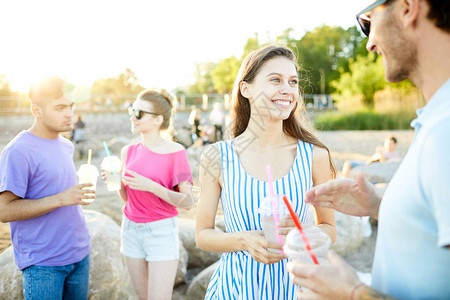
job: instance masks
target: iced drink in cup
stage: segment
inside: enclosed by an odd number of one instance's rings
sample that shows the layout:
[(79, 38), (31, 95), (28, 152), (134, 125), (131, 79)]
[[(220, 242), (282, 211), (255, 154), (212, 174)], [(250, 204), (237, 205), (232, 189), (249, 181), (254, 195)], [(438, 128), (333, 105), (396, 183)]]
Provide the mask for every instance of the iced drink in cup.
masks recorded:
[[(261, 219), (261, 223), (265, 238), (268, 241), (276, 243), (279, 243), (279, 240), (277, 236), (277, 228), (275, 223), (273, 201), (274, 199), (276, 205), (278, 216), (278, 220), (283, 220), (289, 213), (282, 199), (282, 195), (275, 195), (275, 198), (268, 196), (264, 198), (260, 206), (259, 210), (259, 214)], [(268, 250), (276, 253), (280, 253), (279, 250), (269, 248)]]
[(121, 174), (122, 164), (120, 159), (116, 156), (106, 156), (103, 160), (100, 168), (106, 172), (106, 186), (108, 191), (117, 191), (121, 189)]
[[(317, 258), (319, 264), (328, 263), (328, 251), (331, 245), (331, 239), (323, 230), (316, 226), (308, 224), (303, 224), (302, 228), (311, 247), (313, 252)], [(312, 264), (314, 263), (310, 254), (306, 247), (303, 239), (298, 229), (294, 227), (288, 234), (286, 238), (284, 247), (283, 247), (285, 254), (287, 254), (289, 259), (295, 262), (299, 262), (303, 264)]]
[[(94, 186), (85, 187), (84, 189), (94, 190), (95, 191), (96, 189), (97, 179), (99, 175), (99, 172), (95, 166), (91, 164), (82, 164), (77, 172), (77, 175), (79, 180), (79, 184), (90, 183)], [(82, 201), (87, 202), (91, 202), (95, 200), (93, 199), (82, 199)], [(95, 196), (95, 194), (85, 194), (87, 195), (91, 195)]]

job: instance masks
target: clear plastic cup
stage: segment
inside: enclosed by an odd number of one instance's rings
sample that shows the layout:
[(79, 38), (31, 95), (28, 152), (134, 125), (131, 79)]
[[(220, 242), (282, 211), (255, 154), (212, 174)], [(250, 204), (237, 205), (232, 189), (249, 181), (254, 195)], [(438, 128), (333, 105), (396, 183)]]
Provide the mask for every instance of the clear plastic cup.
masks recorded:
[(201, 195), (201, 188), (197, 186), (192, 186), (191, 189), (191, 191), (194, 203), (198, 203), (199, 200)]
[[(83, 189), (95, 190), (94, 191), (96, 190), (97, 180), (99, 173), (98, 169), (93, 165), (91, 164), (82, 164), (77, 172), (77, 173), (79, 184), (88, 183), (90, 183), (94, 186), (87, 187)], [(92, 202), (95, 200), (93, 199), (82, 199), (82, 201), (87, 202)], [(87, 195), (91, 195), (95, 196), (95, 194), (85, 194)]]
[[(259, 208), (259, 212), (261, 220), (261, 223), (265, 238), (270, 242), (279, 243), (279, 240), (277, 236), (277, 232), (273, 212), (273, 196), (266, 196), (263, 200)], [(288, 209), (285, 205), (281, 195), (275, 195), (275, 201), (278, 213), (278, 217), (279, 221), (284, 219), (289, 213)], [(282, 251), (276, 249), (268, 248), (269, 251), (279, 253)]]
[(101, 164), (101, 169), (105, 171), (106, 173), (106, 182), (105, 180), (106, 186), (108, 191), (117, 191), (121, 189), (121, 174), (122, 164), (120, 159), (116, 156), (106, 156), (103, 160)]
[[(308, 224), (304, 224), (302, 228), (311, 247), (313, 252), (317, 258), (319, 264), (328, 264), (328, 251), (331, 246), (331, 239), (324, 231), (317, 226)], [(293, 228), (288, 234), (283, 248), (289, 259), (296, 262), (300, 262), (304, 264), (314, 264), (314, 263), (299, 231), (297, 228)]]

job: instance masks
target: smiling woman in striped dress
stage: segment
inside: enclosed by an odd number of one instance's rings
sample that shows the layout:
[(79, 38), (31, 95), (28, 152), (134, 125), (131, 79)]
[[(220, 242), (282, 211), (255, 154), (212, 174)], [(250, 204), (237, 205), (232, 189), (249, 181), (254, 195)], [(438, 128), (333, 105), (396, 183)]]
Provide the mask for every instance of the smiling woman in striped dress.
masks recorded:
[[(267, 248), (282, 249), (281, 245), (269, 242), (264, 238), (258, 208), (262, 200), (269, 192), (265, 167), (270, 164), (276, 193), (287, 195), (302, 222), (306, 222), (308, 208), (303, 200), (304, 194), (313, 186), (327, 181), (334, 177), (336, 172), (328, 150), (306, 127), (306, 123), (300, 120), (299, 108), (303, 108), (303, 104), (299, 102), (298, 69), (295, 56), (288, 48), (276, 46), (267, 46), (249, 54), (244, 60), (235, 83), (233, 94), (234, 109), (231, 126), (232, 139), (214, 144), (205, 149), (201, 157), (200, 176), (202, 194), (198, 205), (196, 223), (196, 242), (198, 247), (208, 251), (223, 252), (220, 262), (211, 279), (206, 295), (206, 299), (295, 299), (295, 290), (285, 266), (287, 262), (285, 254), (269, 252)], [(315, 223), (334, 240), (336, 235), (334, 213), (331, 209), (321, 208), (315, 210)], [(222, 205), (226, 229), (226, 233), (215, 230), (215, 218), (220, 198)], [(291, 219), (279, 221), (280, 235), (286, 235), (294, 225)]]

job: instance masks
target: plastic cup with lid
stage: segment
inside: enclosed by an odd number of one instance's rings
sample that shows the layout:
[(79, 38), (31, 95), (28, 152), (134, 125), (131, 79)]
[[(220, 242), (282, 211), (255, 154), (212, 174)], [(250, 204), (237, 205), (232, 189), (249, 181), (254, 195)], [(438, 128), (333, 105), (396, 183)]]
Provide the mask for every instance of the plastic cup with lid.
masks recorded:
[(106, 181), (105, 179), (106, 186), (108, 191), (117, 191), (121, 189), (121, 174), (122, 164), (120, 159), (116, 156), (106, 156), (102, 161), (101, 165), (101, 169), (105, 171), (106, 173)]
[[(311, 247), (312, 251), (317, 258), (319, 264), (328, 264), (328, 251), (331, 246), (331, 239), (324, 231), (317, 226), (310, 224), (304, 224), (302, 227), (304, 233)], [(303, 264), (314, 264), (310, 254), (298, 229), (294, 227), (288, 234), (283, 248), (289, 259), (295, 262), (299, 262)]]
[[(279, 243), (280, 239), (278, 237), (277, 231), (277, 227), (275, 223), (274, 213), (278, 213), (278, 219), (283, 220), (289, 213), (282, 199), (282, 195), (275, 195), (275, 200), (272, 196), (268, 196), (263, 199), (258, 211), (261, 219), (261, 224), (266, 240), (275, 243)], [(277, 253), (282, 252), (276, 249), (268, 248), (269, 251)], [(274, 212), (273, 200), (275, 201), (276, 207), (276, 211)]]
[[(78, 180), (79, 184), (90, 183), (93, 185), (85, 188), (84, 189), (92, 190), (96, 191), (97, 180), (99, 173), (98, 169), (93, 165), (91, 164), (82, 164), (77, 172)], [(92, 202), (95, 200), (93, 199), (82, 199), (82, 201), (87, 202)], [(87, 195), (91, 195), (95, 196), (95, 194), (85, 194)]]

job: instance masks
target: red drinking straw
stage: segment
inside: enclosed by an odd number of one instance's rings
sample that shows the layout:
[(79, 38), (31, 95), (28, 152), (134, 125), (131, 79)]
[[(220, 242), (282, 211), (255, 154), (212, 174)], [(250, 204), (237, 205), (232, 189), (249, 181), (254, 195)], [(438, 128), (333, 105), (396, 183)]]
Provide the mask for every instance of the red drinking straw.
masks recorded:
[(284, 202), (286, 205), (295, 224), (300, 233), (308, 251), (314, 263), (318, 265), (319, 264), (318, 260), (316, 256), (313, 252), (308, 240), (304, 232), (303, 231), (297, 215), (296, 215), (289, 202), (286, 196), (284, 194), (283, 198)]

